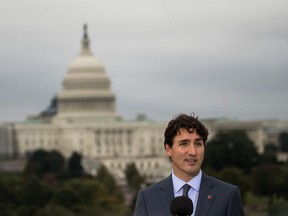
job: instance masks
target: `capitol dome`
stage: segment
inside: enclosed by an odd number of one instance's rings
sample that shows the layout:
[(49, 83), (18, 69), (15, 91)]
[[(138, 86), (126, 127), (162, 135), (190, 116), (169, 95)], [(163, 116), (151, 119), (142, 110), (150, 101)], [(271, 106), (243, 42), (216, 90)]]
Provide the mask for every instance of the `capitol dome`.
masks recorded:
[(108, 77), (105, 71), (105, 69), (101, 62), (95, 57), (92, 54), (88, 55), (81, 55), (81, 54), (76, 58), (75, 58), (69, 66), (63, 82), (65, 83), (69, 83), (70, 81), (75, 80), (75, 79), (79, 81), (95, 79), (99, 81), (103, 81), (106, 80), (106, 82), (110, 82)]
[(80, 53), (71, 63), (63, 80), (62, 86), (62, 90), (58, 96), (58, 112), (55, 118), (56, 121), (75, 122), (79, 122), (111, 120), (116, 118), (117, 116), (115, 112), (115, 96), (110, 87), (111, 83), (109, 78), (102, 63), (94, 56), (90, 50), (90, 43), (87, 32), (87, 26), (84, 24), (84, 32), (82, 40), (82, 48)]

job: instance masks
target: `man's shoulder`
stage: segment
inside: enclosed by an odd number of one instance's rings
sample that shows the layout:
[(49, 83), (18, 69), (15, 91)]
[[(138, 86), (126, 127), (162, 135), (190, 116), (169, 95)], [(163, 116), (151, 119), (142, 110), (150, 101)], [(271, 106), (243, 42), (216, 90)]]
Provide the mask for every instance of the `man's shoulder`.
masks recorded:
[(212, 185), (210, 186), (215, 186), (220, 187), (224, 189), (228, 189), (229, 190), (237, 188), (237, 186), (230, 183), (224, 181), (220, 179), (216, 178), (212, 176), (206, 175), (208, 174), (203, 174), (202, 181), (202, 183)]
[(166, 178), (161, 180), (161, 181), (154, 183), (143, 189), (141, 190), (145, 193), (155, 192), (155, 191), (160, 189), (164, 189), (168, 187), (173, 187), (171, 174), (170, 176), (166, 177)]

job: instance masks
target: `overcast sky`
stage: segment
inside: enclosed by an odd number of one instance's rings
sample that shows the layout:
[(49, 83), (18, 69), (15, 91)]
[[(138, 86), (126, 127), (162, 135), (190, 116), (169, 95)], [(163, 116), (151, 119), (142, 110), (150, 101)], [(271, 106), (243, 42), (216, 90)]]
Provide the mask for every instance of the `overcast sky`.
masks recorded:
[(196, 0), (73, 0), (28, 0), (22, 1), (11, 0), (0, 2), (1, 11), (0, 16), (0, 122), (24, 120), (27, 115), (39, 113), (48, 106), (52, 97), (60, 92), (62, 82), (68, 66), (79, 53), (84, 23), (88, 23), (88, 33), (91, 43), (91, 49), (95, 56), (105, 65), (106, 71), (112, 82), (112, 90), (116, 96), (117, 111), (125, 119), (133, 119), (139, 113), (146, 113), (151, 120), (167, 120), (177, 113), (182, 112), (188, 113), (195, 112), (201, 119), (219, 117), (248, 120), (253, 119), (288, 119), (288, 0)]

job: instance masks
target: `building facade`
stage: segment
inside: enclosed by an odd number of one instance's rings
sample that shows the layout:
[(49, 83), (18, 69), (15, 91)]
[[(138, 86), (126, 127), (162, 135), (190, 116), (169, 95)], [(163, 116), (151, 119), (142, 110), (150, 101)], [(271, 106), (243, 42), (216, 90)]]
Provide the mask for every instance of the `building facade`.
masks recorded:
[[(83, 167), (92, 174), (97, 174), (97, 169), (101, 163), (105, 165), (119, 182), (124, 181), (124, 171), (128, 163), (134, 163), (142, 175), (146, 176), (149, 181), (156, 181), (168, 175), (171, 171), (170, 163), (165, 154), (163, 142), (164, 138), (164, 131), (168, 122), (154, 122), (142, 115), (131, 121), (124, 121), (116, 111), (116, 97), (111, 88), (111, 82), (101, 62), (92, 54), (86, 26), (84, 26), (81, 51), (69, 66), (62, 84), (62, 90), (52, 102), (50, 107), (39, 115), (27, 118), (25, 122), (0, 125), (0, 152), (2, 156), (24, 158), (28, 153), (39, 149), (60, 151), (67, 158), (74, 152), (80, 153), (83, 157)], [(255, 144), (259, 153), (263, 152), (265, 145), (272, 142), (276, 144), (279, 133), (288, 129), (288, 123), (276, 121), (237, 121), (213, 119), (213, 120), (203, 119), (204, 124), (208, 127), (210, 134), (209, 139), (213, 139), (214, 135), (220, 130), (244, 129)]]

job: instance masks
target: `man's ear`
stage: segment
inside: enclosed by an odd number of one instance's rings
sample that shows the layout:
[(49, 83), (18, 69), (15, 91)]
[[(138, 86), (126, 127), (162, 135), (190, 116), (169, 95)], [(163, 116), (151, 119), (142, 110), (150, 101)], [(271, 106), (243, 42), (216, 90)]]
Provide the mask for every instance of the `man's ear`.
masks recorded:
[(167, 144), (165, 144), (165, 149), (166, 153), (170, 158), (171, 154), (171, 149), (169, 145)]

